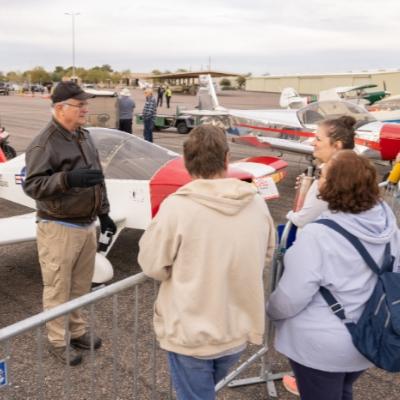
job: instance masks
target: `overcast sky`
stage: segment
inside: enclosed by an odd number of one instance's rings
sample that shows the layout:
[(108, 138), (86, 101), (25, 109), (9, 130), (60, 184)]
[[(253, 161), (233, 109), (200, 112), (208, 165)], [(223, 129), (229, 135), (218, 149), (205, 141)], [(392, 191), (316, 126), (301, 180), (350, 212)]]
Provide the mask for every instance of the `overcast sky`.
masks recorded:
[(96, 65), (109, 64), (116, 70), (128, 69), (138, 72), (146, 72), (156, 69), (172, 71), (181, 68), (195, 70), (207, 68), (210, 56), (212, 69), (259, 75), (266, 73), (309, 73), (358, 71), (367, 69), (400, 68), (400, 0), (274, 0), (111, 0), (70, 0), (61, 2), (57, 0), (0, 0), (0, 71), (24, 70), (37, 66), (53, 69), (57, 64), (66, 67), (72, 65), (72, 18), (64, 12), (80, 12), (76, 19), (76, 65), (88, 68)]

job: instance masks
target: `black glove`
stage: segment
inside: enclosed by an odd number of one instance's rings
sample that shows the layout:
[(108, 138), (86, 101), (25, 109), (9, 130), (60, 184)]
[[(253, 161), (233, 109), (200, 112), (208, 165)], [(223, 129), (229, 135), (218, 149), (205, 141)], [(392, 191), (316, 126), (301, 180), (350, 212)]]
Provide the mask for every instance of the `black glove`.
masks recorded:
[(67, 184), (71, 187), (89, 187), (98, 184), (102, 183), (104, 180), (104, 176), (101, 170), (90, 169), (86, 168), (78, 169), (66, 172), (66, 176)]
[(102, 214), (104, 215), (99, 215), (100, 225), (101, 233), (103, 233), (107, 231), (111, 231), (114, 235), (117, 229), (117, 228), (114, 222), (109, 216), (108, 214)]

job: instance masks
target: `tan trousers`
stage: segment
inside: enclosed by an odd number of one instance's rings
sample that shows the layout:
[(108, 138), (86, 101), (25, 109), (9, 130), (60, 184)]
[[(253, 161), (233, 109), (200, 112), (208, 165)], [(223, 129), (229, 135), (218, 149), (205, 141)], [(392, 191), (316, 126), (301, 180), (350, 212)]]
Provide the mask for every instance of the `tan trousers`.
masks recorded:
[[(76, 228), (67, 226), (54, 222), (49, 222), (40, 221), (37, 226), (37, 244), (44, 288), (43, 293), (43, 302), (44, 310), (52, 308), (89, 292), (94, 269), (96, 249), (96, 233), (94, 224), (86, 228)], [(65, 318), (61, 317), (47, 323), (48, 339), (53, 346), (60, 347), (66, 345)], [(70, 314), (69, 327), (72, 339), (82, 336), (86, 331), (86, 324), (81, 315), (80, 311), (75, 311)]]

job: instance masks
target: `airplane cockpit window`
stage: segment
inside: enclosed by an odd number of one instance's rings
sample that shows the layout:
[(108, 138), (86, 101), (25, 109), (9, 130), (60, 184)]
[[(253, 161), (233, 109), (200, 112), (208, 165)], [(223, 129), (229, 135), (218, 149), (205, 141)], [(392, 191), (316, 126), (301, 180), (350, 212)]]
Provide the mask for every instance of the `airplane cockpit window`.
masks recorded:
[(178, 157), (178, 154), (153, 144), (140, 139), (133, 135), (111, 129), (101, 128), (89, 128), (91, 136), (98, 150), (101, 162), (106, 178), (113, 179), (125, 179), (148, 180), (154, 175), (154, 173), (169, 161)]
[(330, 119), (337, 118), (344, 115), (348, 115), (354, 117), (356, 120), (356, 127), (359, 127), (365, 124), (375, 121), (376, 119), (362, 107), (350, 102), (342, 101), (319, 101), (321, 102), (312, 103), (298, 111), (297, 113), (300, 123), (304, 126), (314, 126), (326, 119)]

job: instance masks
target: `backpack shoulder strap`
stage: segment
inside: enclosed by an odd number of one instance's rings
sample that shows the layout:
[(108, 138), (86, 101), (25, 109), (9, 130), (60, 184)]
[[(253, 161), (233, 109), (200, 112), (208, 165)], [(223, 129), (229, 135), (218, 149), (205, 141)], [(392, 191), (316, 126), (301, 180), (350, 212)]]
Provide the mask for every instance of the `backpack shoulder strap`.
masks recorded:
[(330, 308), (333, 313), (339, 318), (344, 321), (346, 318), (344, 309), (341, 303), (339, 303), (329, 290), (322, 286), (319, 289), (319, 291), (322, 296)]
[(327, 226), (337, 232), (343, 236), (355, 247), (366, 263), (371, 270), (378, 275), (381, 273), (381, 270), (376, 263), (359, 239), (334, 221), (329, 219), (320, 219), (313, 222), (323, 225)]

